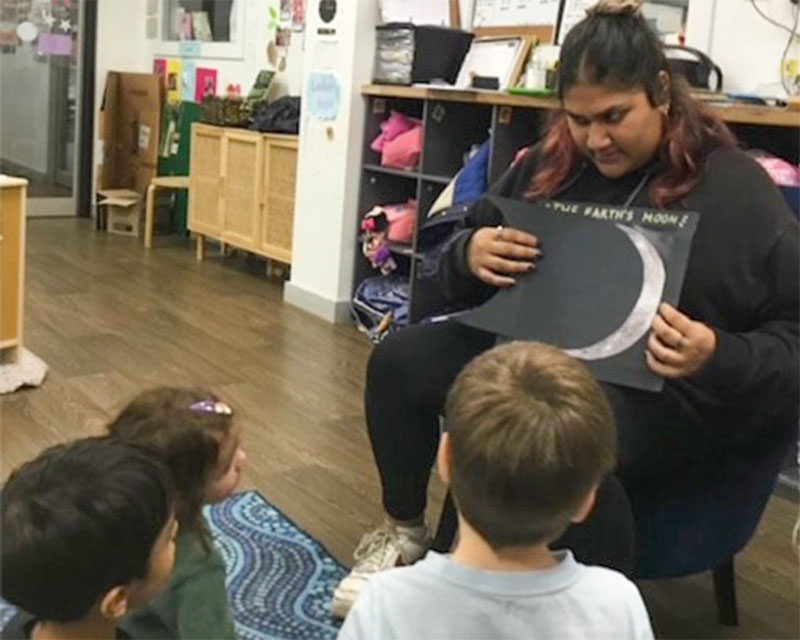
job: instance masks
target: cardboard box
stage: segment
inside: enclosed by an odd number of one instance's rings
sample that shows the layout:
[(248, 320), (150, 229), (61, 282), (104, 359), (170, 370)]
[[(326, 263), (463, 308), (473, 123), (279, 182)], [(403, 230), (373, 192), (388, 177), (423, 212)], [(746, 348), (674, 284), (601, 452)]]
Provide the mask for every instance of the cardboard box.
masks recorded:
[(151, 178), (156, 175), (158, 158), (161, 111), (162, 107), (161, 80), (157, 74), (122, 73), (113, 71), (108, 73), (100, 114), (99, 128), (102, 145), (102, 162), (99, 172), (99, 189), (130, 189), (135, 191), (143, 198)]
[(102, 189), (97, 192), (101, 198), (97, 205), (104, 208), (106, 221), (106, 229), (108, 233), (138, 237), (142, 229), (142, 199), (137, 191), (125, 189)]

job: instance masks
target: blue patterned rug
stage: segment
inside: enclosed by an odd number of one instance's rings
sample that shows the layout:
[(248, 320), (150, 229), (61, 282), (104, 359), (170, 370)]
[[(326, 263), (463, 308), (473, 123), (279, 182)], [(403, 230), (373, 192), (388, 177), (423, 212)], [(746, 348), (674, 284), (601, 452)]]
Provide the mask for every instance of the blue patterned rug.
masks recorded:
[[(238, 637), (247, 640), (281, 639), (286, 640), (335, 638), (340, 624), (329, 612), (333, 590), (347, 572), (320, 544), (254, 491), (247, 491), (205, 509), (214, 540), (227, 565), (226, 581)], [(4, 626), (15, 610), (0, 600), (0, 626)]]

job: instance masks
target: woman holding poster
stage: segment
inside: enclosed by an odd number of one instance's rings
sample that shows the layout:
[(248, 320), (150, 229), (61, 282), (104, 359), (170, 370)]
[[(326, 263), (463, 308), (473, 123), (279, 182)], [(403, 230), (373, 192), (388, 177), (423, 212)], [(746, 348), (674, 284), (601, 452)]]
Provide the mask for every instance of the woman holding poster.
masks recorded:
[[(735, 138), (723, 123), (692, 98), (681, 80), (672, 77), (659, 41), (640, 13), (641, 0), (603, 0), (568, 34), (561, 51), (559, 74), (562, 108), (541, 141), (520, 157), (492, 189), (490, 194), (531, 202), (550, 200), (697, 212), (699, 216), (679, 305), (660, 305), (642, 356), (650, 370), (665, 380), (659, 393), (604, 383), (618, 422), (618, 477), (626, 487), (679, 482), (700, 482), (720, 464), (735, 465), (785, 437), (798, 420), (798, 225), (782, 195), (753, 160), (736, 148)], [(335, 600), (340, 612), (353, 602), (372, 572), (417, 561), (432, 543), (424, 518), (427, 488), (439, 438), (439, 418), (447, 390), (461, 368), (476, 355), (494, 345), (497, 336), (453, 322), (417, 325), (391, 335), (374, 350), (367, 373), (366, 410), (369, 434), (380, 475), (388, 524), (363, 539), (354, 571), (340, 584)], [(444, 293), (464, 307), (477, 306), (533, 269), (548, 251), (534, 235), (503, 226), (503, 218), (493, 204), (483, 199), (472, 208), (463, 227), (452, 236), (440, 260), (439, 277)], [(629, 507), (613, 477), (602, 489), (596, 513), (583, 525), (573, 526), (556, 546), (568, 546), (582, 561), (627, 568), (613, 546), (633, 537)]]

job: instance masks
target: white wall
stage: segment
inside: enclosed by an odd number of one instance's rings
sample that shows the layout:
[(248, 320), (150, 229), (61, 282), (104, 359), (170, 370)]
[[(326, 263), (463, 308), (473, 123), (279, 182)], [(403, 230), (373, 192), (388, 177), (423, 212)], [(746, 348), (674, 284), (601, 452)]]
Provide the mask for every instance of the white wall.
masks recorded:
[[(721, 68), (724, 76), (724, 90), (728, 92), (753, 92), (774, 96), (786, 96), (781, 83), (780, 61), (788, 40), (787, 32), (765, 21), (756, 11), (749, 0), (694, 0), (690, 3), (687, 30), (687, 44), (705, 50)], [(759, 8), (770, 17), (790, 29), (794, 23), (793, 6), (789, 0), (756, 0)], [(797, 38), (790, 52), (790, 57), (798, 58)]]
[(12, 54), (7, 53), (0, 56), (0, 137), (0, 156), (4, 159), (45, 175), (48, 169), (49, 133), (49, 109), (50, 69), (49, 56), (41, 62), (35, 60), (36, 44), (24, 43)]
[(339, 3), (339, 15), (336, 22), (337, 35), (334, 42), (319, 43), (314, 36), (319, 19), (311, 12), (308, 16), (309, 39), (304, 64), (304, 85), (315, 68), (326, 66), (333, 57), (338, 61), (330, 70), (338, 78), (341, 94), (338, 116), (332, 121), (319, 120), (310, 114), (305, 99), (301, 123), (299, 159), (294, 226), (292, 276), (285, 288), (285, 300), (331, 321), (343, 321), (348, 317), (356, 243), (356, 225), (365, 104), (359, 89), (371, 80), (374, 52), (374, 30), (378, 17), (378, 6), (375, 0), (352, 0)]
[[(137, 72), (147, 73), (152, 71), (154, 57), (160, 57), (158, 41), (146, 39), (147, 0), (103, 0), (98, 2), (95, 103), (95, 115), (99, 112), (108, 71)], [(248, 93), (259, 70), (272, 68), (266, 59), (266, 47), (272, 35), (268, 29), (269, 5), (278, 6), (280, 0), (240, 0), (246, 2), (245, 39), (244, 59), (228, 60), (205, 58), (195, 58), (196, 65), (218, 69), (218, 93), (223, 93), (228, 83), (240, 84), (243, 94)], [(293, 33), (285, 72), (277, 74), (272, 82), (276, 85), (271, 95), (275, 97), (287, 93), (300, 94), (302, 79), (303, 33)], [(102, 162), (102, 147), (99, 142), (97, 119), (95, 125), (95, 166)]]

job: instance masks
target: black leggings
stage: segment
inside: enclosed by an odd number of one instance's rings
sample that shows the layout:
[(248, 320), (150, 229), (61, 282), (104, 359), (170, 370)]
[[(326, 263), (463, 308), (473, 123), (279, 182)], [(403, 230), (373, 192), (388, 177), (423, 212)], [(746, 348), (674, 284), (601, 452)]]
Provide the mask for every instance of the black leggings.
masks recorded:
[[(430, 472), (435, 459), (439, 437), (439, 419), (448, 389), (461, 369), (474, 357), (494, 345), (496, 336), (453, 322), (417, 325), (390, 335), (373, 352), (368, 365), (365, 405), (369, 434), (382, 483), (384, 509), (395, 520), (413, 520), (424, 513)], [(618, 474), (626, 481), (636, 481), (637, 476), (648, 476), (701, 455), (692, 421), (668, 393), (655, 394), (605, 384), (605, 390), (614, 409), (619, 431)], [(633, 521), (627, 497), (614, 476), (604, 479), (598, 497), (598, 505), (584, 524), (571, 527), (559, 543), (570, 547), (581, 561), (628, 569), (633, 549)]]

